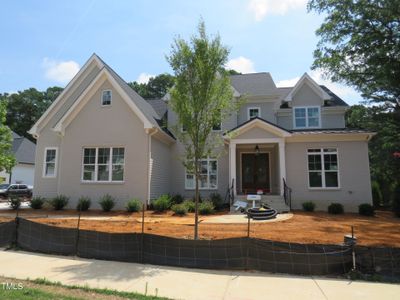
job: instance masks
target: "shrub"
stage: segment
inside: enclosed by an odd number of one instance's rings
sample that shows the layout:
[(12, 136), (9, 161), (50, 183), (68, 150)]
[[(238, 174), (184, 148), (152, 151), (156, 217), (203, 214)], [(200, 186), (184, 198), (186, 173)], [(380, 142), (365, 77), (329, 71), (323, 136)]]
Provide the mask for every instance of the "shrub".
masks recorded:
[(171, 199), (171, 204), (181, 204), (184, 200), (183, 196), (179, 194), (174, 195)]
[(208, 201), (203, 201), (203, 202), (199, 204), (199, 214), (202, 215), (208, 215), (214, 213), (214, 206), (212, 202), (207, 200)]
[(302, 203), (303, 210), (309, 212), (313, 212), (315, 210), (316, 204), (314, 202), (310, 201)]
[(171, 200), (170, 196), (165, 194), (166, 195), (162, 195), (157, 199), (153, 202), (153, 206), (156, 212), (162, 212), (170, 208), (171, 204)]
[(11, 196), (8, 201), (9, 203), (9, 204), (13, 210), (17, 210), (20, 207), (21, 203), (21, 198), (17, 196)]
[(185, 200), (183, 203), (183, 204), (187, 209), (188, 212), (195, 212), (195, 202), (192, 200)]
[(394, 213), (397, 217), (400, 217), (400, 184), (398, 184), (396, 188), (394, 190), (392, 202), (392, 209)]
[(374, 207), (380, 207), (382, 204), (382, 194), (379, 183), (375, 181), (372, 181), (371, 185), (372, 189), (372, 193), (373, 203)]
[(333, 214), (342, 214), (344, 213), (344, 209), (342, 204), (338, 203), (331, 203), (328, 207), (328, 213)]
[(113, 209), (115, 205), (115, 201), (113, 197), (111, 195), (107, 194), (105, 194), (105, 195), (101, 197), (99, 203), (101, 207), (104, 212), (108, 212), (112, 210)]
[(223, 208), (223, 200), (220, 194), (218, 193), (213, 193), (211, 194), (210, 195), (210, 199), (212, 202), (215, 208), (215, 209), (219, 210)]
[(68, 203), (69, 199), (67, 196), (63, 195), (58, 195), (49, 201), (50, 206), (56, 210), (62, 210)]
[(38, 196), (34, 197), (33, 197), (30, 202), (30, 207), (34, 209), (40, 209), (42, 208), (44, 203), (45, 203), (45, 198)]
[[(201, 203), (203, 201), (200, 194), (199, 195), (199, 203)], [(196, 201), (195, 196), (192, 197), (192, 198), (193, 203), (194, 202)]]
[(90, 208), (91, 204), (91, 199), (88, 197), (80, 197), (78, 201), (78, 203), (76, 209), (79, 211), (86, 211)]
[(131, 200), (127, 202), (126, 206), (126, 210), (129, 212), (136, 212), (140, 211), (140, 210), (142, 206), (142, 202), (140, 200), (136, 199), (131, 199)]
[(182, 216), (186, 215), (188, 211), (187, 207), (183, 204), (174, 204), (171, 208), (173, 212), (177, 215)]
[(360, 204), (358, 208), (359, 208), (359, 214), (365, 216), (373, 216), (375, 214), (374, 209), (374, 208), (371, 204), (365, 203), (364, 204)]

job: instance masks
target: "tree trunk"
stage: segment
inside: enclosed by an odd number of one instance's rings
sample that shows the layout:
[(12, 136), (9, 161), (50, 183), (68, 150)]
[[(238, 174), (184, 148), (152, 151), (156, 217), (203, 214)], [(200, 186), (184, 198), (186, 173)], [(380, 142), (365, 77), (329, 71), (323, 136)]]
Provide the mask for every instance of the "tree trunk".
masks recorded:
[(194, 233), (194, 239), (197, 240), (198, 238), (198, 211), (199, 195), (199, 191), (198, 178), (199, 174), (198, 169), (198, 161), (196, 157), (195, 160), (195, 168), (194, 166), (195, 174), (195, 214)]

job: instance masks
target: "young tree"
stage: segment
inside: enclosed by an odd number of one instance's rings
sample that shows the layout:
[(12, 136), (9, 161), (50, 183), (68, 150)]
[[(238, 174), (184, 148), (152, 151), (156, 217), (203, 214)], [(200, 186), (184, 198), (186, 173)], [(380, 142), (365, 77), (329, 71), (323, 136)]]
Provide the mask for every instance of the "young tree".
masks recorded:
[(190, 43), (180, 38), (175, 39), (171, 53), (167, 58), (174, 72), (175, 78), (175, 84), (170, 91), (170, 106), (178, 116), (178, 124), (175, 133), (185, 148), (185, 157), (183, 163), (188, 170), (193, 173), (195, 181), (195, 223), (194, 238), (198, 239), (198, 211), (200, 168), (201, 160), (205, 157), (216, 155), (216, 141), (222, 136), (212, 133), (213, 128), (222, 122), (230, 114), (239, 107), (233, 99), (233, 93), (228, 75), (224, 67), (227, 61), (229, 50), (222, 44), (219, 36), (211, 38), (206, 34), (205, 25), (202, 20), (198, 26), (198, 35), (191, 38)]
[(6, 109), (7, 103), (4, 101), (0, 101), (0, 171), (5, 170), (9, 173), (16, 162), (15, 158), (11, 151), (12, 145), (12, 134), (10, 128), (5, 125), (6, 117)]
[(320, 39), (314, 54), (314, 62), (312, 68), (320, 68), (334, 81), (341, 81), (353, 86), (360, 91), (365, 99), (381, 104), (390, 104), (390, 109), (400, 111), (400, 0), (309, 0), (308, 10), (326, 14), (324, 22), (316, 32)]

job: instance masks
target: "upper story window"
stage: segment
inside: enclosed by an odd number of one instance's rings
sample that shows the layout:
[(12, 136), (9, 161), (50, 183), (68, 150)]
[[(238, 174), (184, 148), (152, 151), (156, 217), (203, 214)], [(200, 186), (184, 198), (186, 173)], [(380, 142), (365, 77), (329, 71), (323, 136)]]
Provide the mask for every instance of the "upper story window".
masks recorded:
[(259, 107), (249, 107), (248, 110), (248, 120), (258, 117), (261, 117), (261, 111)]
[(221, 111), (219, 111), (219, 118), (218, 116), (219, 122), (214, 125), (212, 129), (214, 131), (220, 131), (221, 129)]
[(314, 107), (295, 107), (293, 108), (294, 112), (294, 127), (297, 128), (319, 128), (320, 126), (320, 107), (316, 106)]
[(111, 105), (112, 99), (112, 91), (110, 90), (106, 90), (102, 91), (102, 96), (101, 100), (102, 106), (107, 106)]
[(57, 151), (58, 149), (54, 147), (55, 148), (45, 148), (44, 158), (43, 173), (43, 177), (47, 177), (51, 178), (52, 177), (56, 177), (57, 165)]

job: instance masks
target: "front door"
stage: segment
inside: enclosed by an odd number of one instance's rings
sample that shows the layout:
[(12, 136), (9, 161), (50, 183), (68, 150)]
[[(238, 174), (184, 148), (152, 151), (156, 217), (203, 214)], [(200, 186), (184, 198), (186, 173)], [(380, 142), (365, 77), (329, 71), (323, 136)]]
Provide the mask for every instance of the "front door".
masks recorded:
[(251, 153), (242, 153), (242, 192), (246, 194), (256, 193), (258, 189), (259, 190), (263, 190), (263, 193), (270, 193), (269, 158), (269, 153), (261, 153), (257, 154)]

